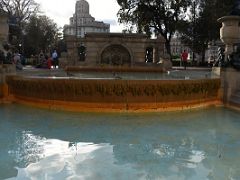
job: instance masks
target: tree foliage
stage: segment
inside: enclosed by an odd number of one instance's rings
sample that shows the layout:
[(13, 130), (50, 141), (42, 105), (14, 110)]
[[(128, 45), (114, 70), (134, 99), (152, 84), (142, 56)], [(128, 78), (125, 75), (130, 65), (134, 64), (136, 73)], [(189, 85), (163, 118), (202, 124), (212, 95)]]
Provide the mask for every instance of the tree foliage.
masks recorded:
[(209, 42), (215, 41), (219, 39), (219, 30), (221, 26), (221, 24), (217, 22), (217, 19), (221, 17), (230, 13), (234, 0), (227, 0), (229, 1), (221, 0), (194, 0), (190, 5), (190, 12), (189, 19), (186, 23), (185, 21), (179, 30), (179, 31), (182, 37), (183, 42), (191, 48), (195, 53), (202, 54), (202, 61), (204, 61), (204, 58), (205, 52), (208, 46)]
[(57, 44), (64, 46), (64, 41), (59, 42), (61, 34), (58, 28), (56, 23), (55, 23), (45, 15), (39, 15), (39, 8), (40, 8), (39, 4), (34, 1), (36, 0), (0, 0), (0, 9), (8, 13), (9, 17), (9, 36), (10, 44), (20, 49), (21, 53), (23, 53), (27, 56), (38, 54), (42, 50), (46, 52), (47, 51), (56, 46), (61, 46)]
[(31, 16), (29, 20), (26, 24), (24, 31), (25, 31), (24, 41), (25, 47), (25, 51), (27, 56), (38, 53), (42, 50), (46, 52), (46, 51), (50, 50), (50, 48), (56, 45), (58, 40), (60, 39), (59, 36), (59, 30), (56, 23), (55, 23), (50, 19), (46, 16), (41, 16), (33, 15), (35, 16)]
[(133, 25), (131, 26), (136, 26), (138, 32), (144, 32), (149, 35), (154, 34), (163, 36), (165, 40), (165, 46), (167, 51), (169, 55), (171, 55), (170, 44), (171, 39), (177, 29), (178, 23), (185, 18), (185, 14), (187, 10), (190, 0), (117, 0), (118, 4), (120, 5), (120, 9), (118, 13), (120, 23), (129, 23)]
[(39, 4), (38, 4), (33, 0), (0, 0), (0, 9), (8, 13), (9, 17), (9, 40), (12, 45), (17, 46), (19, 45), (17, 44), (22, 44), (23, 38), (23, 32), (24, 26), (26, 22), (30, 17), (32, 15), (37, 13), (39, 9)]
[(221, 24), (217, 22), (217, 19), (225, 15), (229, 14), (234, 3), (234, 0), (163, 0), (117, 0), (118, 4), (120, 5), (120, 9), (118, 13), (119, 19), (121, 23), (131, 24), (130, 29), (132, 26), (136, 26), (138, 32), (144, 32), (149, 35), (153, 33), (157, 35), (159, 34), (163, 36), (166, 42), (165, 44), (167, 52), (170, 54), (170, 42), (173, 35), (177, 32), (182, 36), (183, 42), (191, 48), (195, 52), (203, 55), (202, 59), (204, 60), (204, 55), (209, 43), (218, 39), (219, 39), (219, 31)]

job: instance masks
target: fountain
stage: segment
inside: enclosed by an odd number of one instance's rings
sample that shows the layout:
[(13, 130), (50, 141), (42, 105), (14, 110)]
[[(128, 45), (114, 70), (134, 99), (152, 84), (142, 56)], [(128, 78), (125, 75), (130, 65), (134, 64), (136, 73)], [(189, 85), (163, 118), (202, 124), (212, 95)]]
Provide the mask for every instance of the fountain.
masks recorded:
[(221, 77), (224, 90), (223, 94), (224, 94), (223, 98), (224, 104), (229, 105), (240, 106), (240, 80), (239, 82), (240, 77), (239, 73), (240, 67), (240, 60), (239, 51), (238, 53), (239, 48), (235, 48), (235, 44), (240, 43), (240, 25), (239, 27), (240, 19), (240, 1), (236, 0), (230, 15), (226, 16), (223, 17), (218, 19), (218, 22), (222, 23), (222, 27), (220, 30), (220, 38), (225, 45), (225, 57), (223, 63), (220, 65), (224, 68), (221, 68)]
[[(6, 81), (9, 88), (6, 98), (14, 102), (52, 109), (82, 111), (97, 111), (101, 113), (73, 113), (57, 111), (52, 111), (20, 105), (6, 105), (0, 104), (0, 134), (1, 144), (0, 179), (42, 179), (46, 177), (50, 179), (107, 179), (115, 179), (116, 175), (120, 179), (239, 179), (240, 175), (239, 168), (240, 157), (239, 130), (240, 126), (239, 121), (240, 116), (238, 111), (233, 111), (226, 108), (209, 108), (200, 110), (163, 113), (102, 113), (104, 111), (156, 111), (181, 110), (204, 106), (221, 104), (221, 83), (219, 78), (209, 78), (209, 77), (194, 79), (186, 74), (178, 73), (178, 77), (184, 75), (184, 79), (145, 79), (102, 78), (82, 79), (77, 77), (41, 76), (38, 69), (38, 76), (28, 76), (22, 72), (17, 75), (8, 75)], [(112, 77), (118, 77), (119, 69), (114, 69)], [(173, 75), (174, 71), (168, 71), (167, 75)], [(49, 70), (45, 72), (56, 73), (56, 71)], [(229, 81), (235, 78), (229, 77)], [(146, 69), (137, 69), (142, 71)]]
[(113, 78), (99, 79), (83, 79), (72, 77), (38, 77), (16, 76), (7, 76), (7, 82), (9, 89), (9, 93), (8, 100), (14, 102), (52, 109), (76, 111), (105, 111), (109, 112), (114, 111), (162, 111), (180, 110), (201, 107), (211, 105), (221, 104), (221, 100), (220, 79), (216, 78), (210, 79), (195, 79), (181, 80), (177, 79), (173, 80), (161, 79), (152, 80), (130, 79), (117, 79)]
[[(118, 47), (123, 50), (125, 46), (117, 46), (115, 41), (122, 38), (132, 43), (132, 49), (136, 56), (131, 55), (135, 61), (136, 67), (133, 68), (128, 66), (100, 67), (95, 64), (89, 67), (81, 67), (81, 71), (94, 72), (98, 71), (111, 73), (111, 77), (98, 78), (100, 77), (93, 78), (63, 77), (56, 77), (28, 76), (19, 74), (7, 76), (6, 82), (8, 89), (5, 99), (9, 101), (14, 102), (53, 109), (76, 111), (153, 111), (163, 111), (180, 110), (222, 104), (221, 97), (220, 78), (205, 78), (191, 79), (189, 75), (184, 75), (184, 79), (164, 79), (158, 78), (152, 79), (124, 78), (118, 74), (123, 72), (142, 73), (157, 73), (162, 74), (168, 69), (161, 65), (157, 65), (153, 67), (143, 66), (140, 65), (144, 58), (144, 54), (145, 50), (140, 39), (142, 38), (147, 45), (152, 45), (156, 46), (162, 41), (153, 41), (147, 40), (145, 36), (137, 35), (137, 42), (136, 36), (121, 34), (110, 34), (110, 40), (113, 40), (112, 45), (106, 45), (106, 50)], [(79, 67), (75, 69), (71, 68), (66, 70), (69, 75), (79, 71)], [(93, 47), (96, 39), (89, 35)], [(99, 59), (96, 53), (93, 59)], [(105, 35), (97, 35), (100, 39)], [(105, 57), (103, 48), (102, 50), (103, 58)], [(126, 52), (132, 52), (125, 47)], [(92, 48), (92, 52), (97, 49)], [(158, 54), (156, 50), (156, 60)], [(101, 43), (105, 43), (106, 39)], [(138, 50), (142, 50), (140, 54)], [(94, 54), (88, 53), (92, 56)], [(89, 61), (92, 62), (90, 57)], [(168, 73), (171, 75), (174, 73)]]
[[(8, 17), (5, 12), (0, 11), (0, 50), (1, 56), (4, 56), (4, 50), (3, 45), (6, 41), (7, 43), (8, 31), (8, 27), (7, 20), (8, 22)], [(4, 59), (0, 60), (1, 65), (0, 66), (0, 98), (4, 96), (5, 88), (4, 84), (5, 78), (4, 79), (5, 69), (3, 66), (3, 60)]]
[[(66, 72), (69, 76), (68, 77), (50, 76), (29, 76), (18, 74), (18, 76), (8, 76), (6, 81), (9, 88), (9, 93), (6, 97), (9, 101), (52, 109), (76, 111), (105, 111), (109, 112), (114, 111), (163, 111), (180, 110), (201, 107), (205, 107), (211, 105), (221, 105), (221, 90), (219, 78), (206, 78), (205, 76), (200, 78), (192, 78), (184, 72), (177, 74), (175, 79), (165, 78), (161, 78), (165, 71), (161, 65), (156, 67), (140, 66), (140, 65), (133, 68), (128, 66), (114, 66), (110, 67), (107, 65), (103, 67), (95, 65), (81, 67), (79, 72), (79, 67), (73, 68), (65, 68)], [(76, 77), (75, 74), (80, 72), (95, 73), (105, 73), (111, 76), (97, 76), (86, 78)], [(138, 77), (143, 74), (153, 74), (157, 74), (157, 78), (147, 79)], [(122, 75), (125, 73), (139, 74), (137, 78), (132, 78)], [(171, 76), (176, 73), (170, 73), (164, 76)], [(138, 53), (138, 46), (134, 48)], [(143, 50), (145, 48), (139, 47)], [(116, 34), (111, 36), (116, 36)], [(49, 72), (54, 72), (50, 70)]]

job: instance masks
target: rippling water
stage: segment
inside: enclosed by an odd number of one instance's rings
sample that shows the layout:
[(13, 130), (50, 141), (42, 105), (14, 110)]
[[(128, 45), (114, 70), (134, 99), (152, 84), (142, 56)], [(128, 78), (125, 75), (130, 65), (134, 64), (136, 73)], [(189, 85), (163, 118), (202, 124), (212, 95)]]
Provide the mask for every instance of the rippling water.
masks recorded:
[(240, 112), (230, 110), (223, 108), (213, 108), (190, 111), (166, 113), (123, 113), (119, 114), (113, 113), (71, 113), (50, 111), (15, 105), (0, 105), (0, 179), (61, 179), (119, 179), (123, 180), (130, 179), (165, 179), (169, 180), (194, 179), (240, 179)]

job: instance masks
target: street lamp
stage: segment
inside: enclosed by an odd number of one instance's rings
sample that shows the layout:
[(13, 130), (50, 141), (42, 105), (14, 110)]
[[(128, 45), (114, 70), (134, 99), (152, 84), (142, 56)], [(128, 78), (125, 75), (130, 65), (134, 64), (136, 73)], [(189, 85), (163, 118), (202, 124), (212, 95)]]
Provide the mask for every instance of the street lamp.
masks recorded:
[[(75, 42), (75, 49), (77, 50), (77, 49), (78, 45), (78, 23), (77, 14), (78, 8), (77, 3), (76, 1), (75, 8), (75, 27), (76, 25), (75, 30), (76, 39)], [(78, 50), (77, 52), (76, 50), (76, 58), (74, 60), (74, 65), (76, 62), (76, 60), (78, 56)]]
[(78, 24), (77, 19), (78, 21), (77, 16), (77, 4), (76, 2), (75, 9), (75, 24), (76, 28), (75, 26), (75, 33), (77, 39), (78, 33)]
[(19, 47), (19, 52), (21, 55), (21, 50), (22, 44), (20, 42)]

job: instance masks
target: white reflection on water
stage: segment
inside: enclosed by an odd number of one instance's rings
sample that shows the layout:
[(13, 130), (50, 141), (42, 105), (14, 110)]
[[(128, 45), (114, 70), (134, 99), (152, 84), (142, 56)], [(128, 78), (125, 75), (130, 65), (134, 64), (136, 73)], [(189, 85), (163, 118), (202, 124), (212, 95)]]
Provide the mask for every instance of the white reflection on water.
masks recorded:
[[(144, 174), (132, 168), (130, 164), (119, 165), (115, 165), (115, 160), (113, 154), (113, 146), (108, 144), (79, 143), (72, 143), (55, 139), (41, 139), (31, 134), (27, 134), (26, 136), (31, 137), (25, 144), (28, 143), (32, 144), (31, 140), (34, 140), (38, 145), (34, 146), (40, 148), (42, 154), (37, 153), (36, 155), (41, 156), (40, 160), (37, 162), (29, 164), (26, 168), (18, 168), (18, 174), (16, 179), (37, 179), (35, 180), (44, 179), (104, 179), (106, 178), (111, 179), (116, 176), (120, 179), (137, 178), (141, 178)], [(27, 159), (29, 157), (24, 157)]]
[[(24, 144), (22, 148), (28, 149), (27, 152), (33, 152), (22, 156), (20, 152), (15, 153), (21, 155), (16, 156), (17, 161), (23, 161), (23, 157), (27, 160), (35, 155), (39, 158), (35, 158), (37, 161), (30, 164), (24, 168), (17, 168), (18, 172), (16, 179), (37, 179), (35, 180), (44, 179), (113, 179), (143, 179), (152, 178), (149, 175), (149, 171), (154, 174), (155, 168), (158, 169), (154, 162), (151, 166), (151, 162), (143, 161), (136, 163), (126, 162), (122, 164), (117, 161), (114, 152), (114, 146), (106, 143), (99, 144), (79, 142), (79, 143), (70, 142), (54, 139), (48, 139), (28, 133), (23, 133)], [(169, 166), (169, 174), (166, 176), (157, 173), (158, 179), (187, 179), (184, 175), (180, 174), (182, 167), (191, 168), (195, 168), (196, 171), (200, 170), (199, 177), (206, 177), (210, 172), (201, 163), (205, 156), (203, 152), (199, 151), (192, 151), (188, 157), (180, 159), (181, 158), (176, 159), (176, 162)], [(174, 159), (177, 155), (176, 149), (166, 144), (156, 146), (151, 152), (164, 159)], [(145, 166), (149, 166), (151, 169), (145, 169)], [(148, 158), (146, 154), (146, 161)]]
[(205, 158), (205, 156), (204, 152), (198, 151), (196, 151), (192, 150), (194, 151), (190, 152), (189, 158), (184, 159), (180, 158), (177, 159), (177, 163), (188, 168), (197, 168), (198, 164), (202, 162), (202, 160), (206, 159)]

